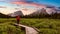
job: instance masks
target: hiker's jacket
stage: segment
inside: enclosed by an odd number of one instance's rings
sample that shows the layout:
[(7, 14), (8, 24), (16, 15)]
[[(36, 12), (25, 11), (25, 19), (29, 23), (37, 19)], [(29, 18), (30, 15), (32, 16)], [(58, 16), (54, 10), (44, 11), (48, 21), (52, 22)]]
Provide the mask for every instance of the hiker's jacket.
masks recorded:
[(20, 16), (18, 16), (17, 15), (16, 20), (20, 20)]

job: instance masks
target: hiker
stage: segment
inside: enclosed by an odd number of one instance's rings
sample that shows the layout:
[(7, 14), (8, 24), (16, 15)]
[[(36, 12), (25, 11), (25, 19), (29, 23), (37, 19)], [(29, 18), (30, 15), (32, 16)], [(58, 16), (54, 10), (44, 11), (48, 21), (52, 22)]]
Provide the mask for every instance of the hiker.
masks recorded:
[(19, 24), (20, 18), (20, 16), (18, 16), (16, 17), (17, 23), (18, 24)]

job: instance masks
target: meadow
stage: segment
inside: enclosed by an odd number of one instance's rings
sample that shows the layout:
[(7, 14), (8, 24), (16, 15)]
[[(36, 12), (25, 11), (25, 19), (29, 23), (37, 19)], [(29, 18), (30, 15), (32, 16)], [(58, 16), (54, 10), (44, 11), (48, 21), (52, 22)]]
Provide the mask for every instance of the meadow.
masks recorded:
[[(60, 19), (55, 19), (43, 18), (21, 18), (21, 19), (20, 23), (25, 25), (30, 26), (37, 28), (40, 32), (39, 34), (60, 34)], [(16, 26), (12, 25), (12, 24), (16, 23), (16, 19), (14, 18), (0, 18), (0, 34), (22, 34), (26, 33), (19, 28), (21, 27), (16, 28)]]

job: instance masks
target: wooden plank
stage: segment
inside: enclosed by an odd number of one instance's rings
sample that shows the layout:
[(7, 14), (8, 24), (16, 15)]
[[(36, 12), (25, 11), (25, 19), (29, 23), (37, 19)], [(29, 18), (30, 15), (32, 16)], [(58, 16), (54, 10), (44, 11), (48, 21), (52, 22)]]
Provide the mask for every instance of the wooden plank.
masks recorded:
[(38, 30), (37, 32), (36, 28), (34, 28), (27, 26), (20, 24), (14, 24), (20, 26), (20, 27), (24, 27), (26, 32), (26, 34), (38, 34)]
[(34, 29), (30, 27), (26, 27), (26, 34), (38, 34), (38, 32)]

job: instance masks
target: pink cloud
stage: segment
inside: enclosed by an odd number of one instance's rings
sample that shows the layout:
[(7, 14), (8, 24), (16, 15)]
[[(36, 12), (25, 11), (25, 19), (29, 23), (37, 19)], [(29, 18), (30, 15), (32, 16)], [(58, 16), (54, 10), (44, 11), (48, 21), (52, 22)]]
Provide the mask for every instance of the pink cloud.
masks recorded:
[(2, 6), (0, 6), (0, 8), (6, 8), (8, 7)]
[(10, 2), (13, 4), (27, 4), (24, 2)]
[(19, 4), (23, 5), (27, 5), (37, 7), (44, 7), (42, 8), (47, 7), (45, 5), (34, 3), (30, 3), (24, 2), (20, 1), (22, 2), (10, 2), (13, 4), (18, 4), (19, 6)]

